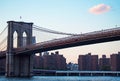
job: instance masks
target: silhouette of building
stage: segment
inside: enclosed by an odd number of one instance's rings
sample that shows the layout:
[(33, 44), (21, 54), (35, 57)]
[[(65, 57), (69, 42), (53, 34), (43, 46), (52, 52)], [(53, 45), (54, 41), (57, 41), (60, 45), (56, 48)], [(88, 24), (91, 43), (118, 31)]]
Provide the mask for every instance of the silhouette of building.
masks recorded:
[(6, 60), (1, 58), (0, 61), (0, 72), (5, 72), (5, 68), (6, 64), (5, 65), (6, 61)]
[(43, 69), (43, 63), (44, 61), (42, 56), (40, 52), (39, 56), (37, 55), (34, 56), (34, 61), (33, 65), (34, 63), (34, 68), (37, 69)]
[(99, 59), (99, 70), (105, 71), (109, 71), (110, 69), (110, 58), (106, 58), (106, 55), (102, 55), (102, 58)]
[(66, 68), (66, 59), (62, 56), (64, 55), (59, 55), (59, 54), (58, 50), (57, 52), (54, 53), (56, 54), (52, 53), (50, 54), (52, 55), (43, 55), (44, 62), (43, 66), (44, 64), (44, 69), (57, 70), (65, 70)]
[(78, 64), (69, 62), (67, 65), (67, 70), (76, 71), (78, 70)]
[(120, 71), (120, 52), (117, 53), (119, 54), (113, 54), (110, 56), (111, 66), (111, 70), (114, 71)]
[(79, 70), (88, 71), (94, 71), (98, 70), (98, 55), (91, 55), (91, 53), (89, 53), (85, 55), (79, 55), (78, 62), (78, 68)]
[[(23, 46), (26, 46), (27, 44), (27, 38), (25, 37), (23, 37)], [(34, 35), (32, 38), (32, 44), (35, 44), (36, 42), (36, 37)]]
[[(54, 55), (54, 53), (51, 53), (51, 55), (47, 52), (46, 51), (43, 55), (37, 56), (35, 56), (34, 64), (34, 68), (37, 68), (51, 70), (66, 70), (66, 60), (64, 56), (63, 55), (59, 55), (59, 53), (57, 50)], [(40, 63), (40, 61), (41, 61), (41, 62)]]

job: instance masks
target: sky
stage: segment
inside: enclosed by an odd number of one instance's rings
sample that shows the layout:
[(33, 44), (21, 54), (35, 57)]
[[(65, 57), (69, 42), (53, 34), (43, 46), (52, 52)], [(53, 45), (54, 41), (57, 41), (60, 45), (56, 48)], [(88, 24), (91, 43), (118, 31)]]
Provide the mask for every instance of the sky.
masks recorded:
[[(0, 0), (0, 32), (5, 28), (7, 24), (6, 22), (12, 20), (17, 21), (32, 22), (36, 25), (50, 29), (63, 32), (72, 33), (78, 33), (76, 34), (90, 32), (104, 29), (108, 29), (118, 27), (120, 27), (120, 8), (119, 3), (120, 5), (120, 0)], [(82, 46), (80, 46), (72, 48), (63, 49), (59, 50), (61, 54), (62, 54), (67, 58), (67, 62), (70, 62), (77, 63), (78, 55), (86, 54), (90, 52), (93, 54), (97, 54), (101, 57), (102, 54), (106, 54), (108, 58), (111, 53), (118, 53), (116, 52), (120, 51), (120, 41), (114, 41), (116, 42), (112, 42), (97, 44)], [(43, 36), (38, 35), (41, 37)], [(20, 17), (21, 15), (21, 19)]]

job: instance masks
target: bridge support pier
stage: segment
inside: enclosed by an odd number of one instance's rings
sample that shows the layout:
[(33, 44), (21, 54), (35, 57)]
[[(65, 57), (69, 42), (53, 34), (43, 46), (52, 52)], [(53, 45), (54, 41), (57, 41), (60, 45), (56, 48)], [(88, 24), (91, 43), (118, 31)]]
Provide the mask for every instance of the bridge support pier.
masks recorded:
[[(28, 77), (32, 76), (33, 60), (33, 54), (23, 54), (23, 53), (15, 55), (17, 54), (14, 51), (14, 46), (13, 48), (14, 40), (13, 42), (14, 38), (14, 32), (17, 32), (17, 47), (23, 47), (23, 46), (32, 44), (32, 27), (33, 23), (18, 22), (12, 21), (8, 21), (8, 38), (7, 43), (8, 47), (7, 45), (6, 61), (6, 76), (9, 77)], [(26, 35), (26, 42), (24, 45), (23, 35), (25, 31)]]
[(6, 61), (8, 62), (10, 63), (7, 63), (9, 67), (6, 68), (6, 76), (9, 77), (31, 77), (33, 74), (32, 75), (33, 71), (32, 73), (33, 67), (33, 55), (32, 54), (28, 55), (19, 55), (13, 56), (15, 55), (8, 56), (10, 57), (6, 59), (10, 61)]
[(4, 58), (0, 58), (0, 73), (5, 73), (5, 63), (6, 59)]

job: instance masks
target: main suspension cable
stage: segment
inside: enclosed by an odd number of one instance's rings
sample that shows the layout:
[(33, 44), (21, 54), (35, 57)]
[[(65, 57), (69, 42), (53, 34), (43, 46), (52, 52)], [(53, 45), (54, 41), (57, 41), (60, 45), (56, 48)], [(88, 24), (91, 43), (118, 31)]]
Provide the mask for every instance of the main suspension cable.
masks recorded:
[(53, 30), (45, 28), (39, 26), (33, 25), (33, 28), (36, 30), (45, 32), (50, 33), (58, 34), (63, 35), (78, 35), (78, 34), (66, 33)]

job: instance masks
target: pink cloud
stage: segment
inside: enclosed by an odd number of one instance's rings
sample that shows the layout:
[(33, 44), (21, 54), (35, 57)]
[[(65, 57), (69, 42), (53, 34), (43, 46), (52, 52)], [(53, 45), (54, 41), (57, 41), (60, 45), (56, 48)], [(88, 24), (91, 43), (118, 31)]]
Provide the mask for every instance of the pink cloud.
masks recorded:
[(109, 11), (111, 8), (110, 6), (103, 4), (98, 4), (100, 5), (93, 6), (93, 7), (89, 9), (89, 12), (93, 14), (101, 14)]

